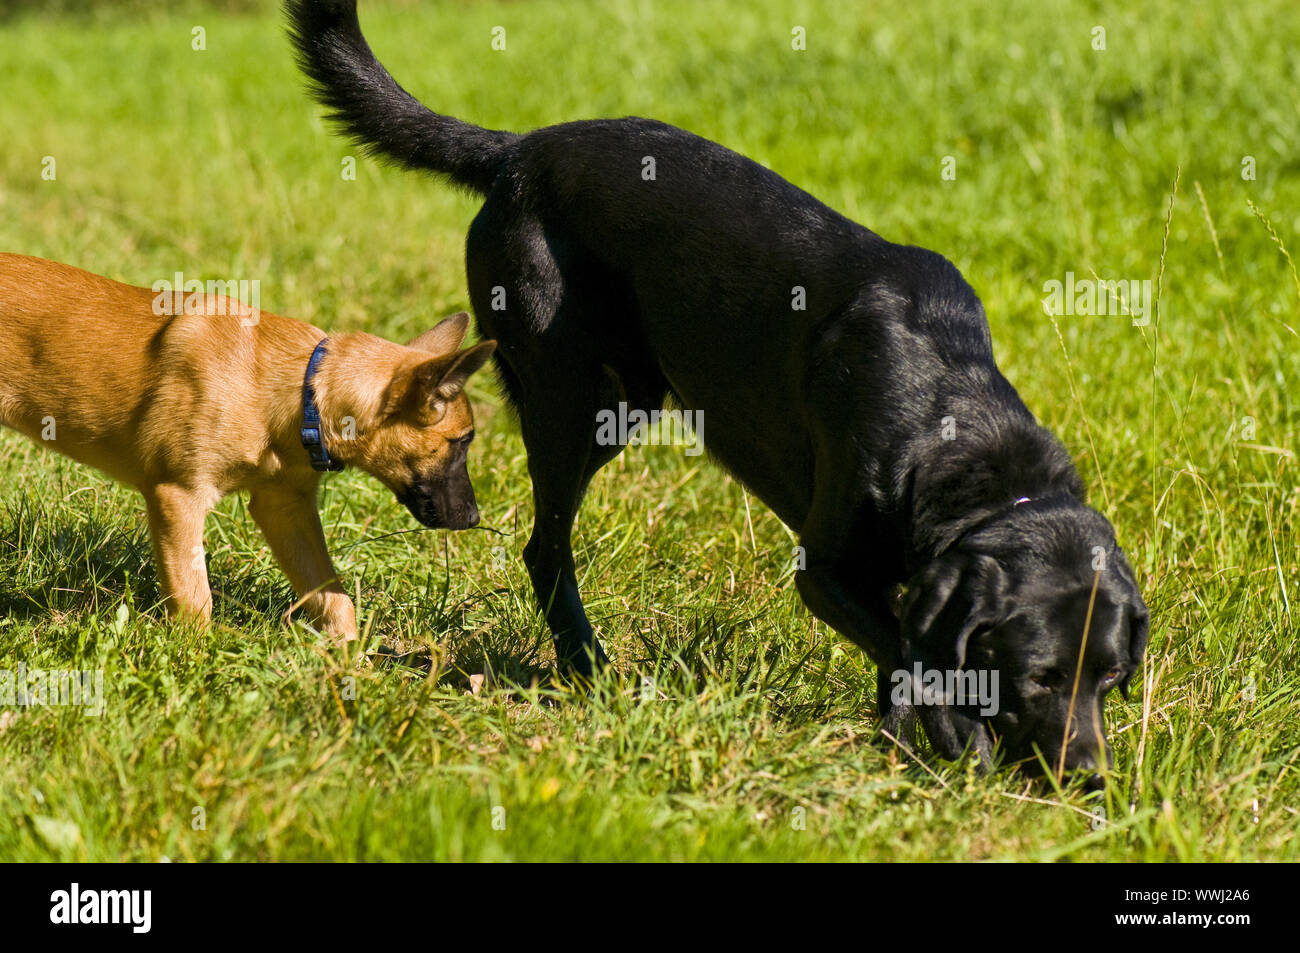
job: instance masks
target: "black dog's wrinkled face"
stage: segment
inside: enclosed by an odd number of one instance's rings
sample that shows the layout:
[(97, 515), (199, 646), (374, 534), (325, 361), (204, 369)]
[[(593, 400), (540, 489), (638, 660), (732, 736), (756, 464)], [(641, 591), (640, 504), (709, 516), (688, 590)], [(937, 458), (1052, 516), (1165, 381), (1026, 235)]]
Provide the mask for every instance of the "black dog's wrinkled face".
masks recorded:
[(1112, 766), (1112, 757), (1105, 733), (1103, 706), (1108, 693), (1117, 688), (1124, 692), (1141, 663), (1141, 652), (1134, 656), (1134, 635), (1146, 621), (1126, 602), (1117, 604), (1100, 584), (1089, 622), (1091, 587), (1066, 594), (1033, 593), (1000, 624), (975, 636), (967, 655), (967, 665), (1000, 669), (1000, 711), (989, 720), (1002, 745), (1006, 760), (1039, 766), (1035, 745), (1051, 772), (1092, 772)]
[[(983, 684), (996, 687), (992, 705), (973, 704), (961, 697), (945, 699), (951, 704), (916, 706), (932, 745), (945, 757), (957, 758), (969, 747), (987, 763), (998, 744), (1004, 763), (1022, 763), (1033, 773), (1046, 766), (1055, 775), (1087, 774), (1092, 787), (1098, 784), (1095, 772), (1111, 767), (1111, 753), (1105, 734), (1103, 707), (1107, 694), (1117, 688), (1123, 693), (1141, 665), (1146, 643), (1149, 615), (1130, 569), (1101, 516), (1087, 510), (1086, 533), (1071, 532), (1067, 521), (1019, 520), (1019, 531), (976, 536), (922, 571), (909, 587), (903, 613), (904, 659), (928, 670), (985, 673)], [(1106, 538), (1093, 546), (1099, 524), (1105, 524)]]

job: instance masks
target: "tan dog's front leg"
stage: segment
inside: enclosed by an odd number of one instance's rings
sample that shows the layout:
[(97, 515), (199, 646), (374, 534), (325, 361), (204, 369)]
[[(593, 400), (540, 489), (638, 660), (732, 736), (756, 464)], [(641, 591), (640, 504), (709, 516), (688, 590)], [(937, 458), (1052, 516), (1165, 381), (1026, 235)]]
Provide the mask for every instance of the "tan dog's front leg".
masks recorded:
[(163, 484), (144, 489), (151, 534), (151, 542), (165, 606), (169, 616), (191, 616), (205, 623), (211, 619), (212, 602), (203, 549), (203, 530), (211, 495), (172, 484)]
[(269, 486), (256, 489), (250, 495), (249, 509), (264, 535), (276, 559), (297, 593), (308, 615), (320, 630), (349, 640), (357, 637), (354, 607), (338, 580), (338, 576), (329, 556), (316, 503), (315, 486), (308, 491), (294, 491)]

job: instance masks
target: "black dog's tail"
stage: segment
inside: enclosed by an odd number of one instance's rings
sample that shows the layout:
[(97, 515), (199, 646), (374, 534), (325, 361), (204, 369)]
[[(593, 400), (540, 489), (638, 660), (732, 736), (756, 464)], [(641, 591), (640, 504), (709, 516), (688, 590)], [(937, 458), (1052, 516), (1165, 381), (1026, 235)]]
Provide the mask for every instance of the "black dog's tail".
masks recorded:
[(360, 29), (355, 0), (288, 0), (285, 9), (299, 66), (309, 78), (314, 97), (331, 111), (327, 114), (372, 155), (385, 157), (407, 168), (443, 174), (456, 183), (486, 194), (519, 135), (489, 130), (433, 112), (407, 93), (375, 58)]

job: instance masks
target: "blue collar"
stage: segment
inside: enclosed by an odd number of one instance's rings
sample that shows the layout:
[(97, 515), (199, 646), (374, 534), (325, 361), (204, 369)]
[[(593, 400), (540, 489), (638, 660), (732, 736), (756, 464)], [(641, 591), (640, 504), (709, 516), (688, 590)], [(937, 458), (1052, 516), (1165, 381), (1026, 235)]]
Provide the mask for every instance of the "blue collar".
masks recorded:
[(326, 353), (326, 338), (317, 345), (310, 358), (305, 372), (302, 395), (302, 407), (303, 423), (301, 431), (301, 442), (310, 455), (312, 468), (317, 471), (342, 471), (345, 465), (341, 461), (333, 460), (324, 446), (319, 409), (315, 402), (315, 392), (312, 382), (321, 360)]

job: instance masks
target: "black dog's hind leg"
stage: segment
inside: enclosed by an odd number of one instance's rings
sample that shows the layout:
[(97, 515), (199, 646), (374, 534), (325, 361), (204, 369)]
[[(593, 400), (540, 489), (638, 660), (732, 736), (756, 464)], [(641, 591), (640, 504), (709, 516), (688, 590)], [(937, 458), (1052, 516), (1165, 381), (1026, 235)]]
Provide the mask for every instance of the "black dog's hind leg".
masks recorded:
[(661, 408), (668, 386), (649, 375), (621, 378), (609, 367), (597, 372), (595, 380), (574, 368), (561, 389), (548, 382), (547, 400), (539, 405), (525, 405), (521, 417), (534, 493), (535, 512), (534, 531), (523, 553), (537, 597), (552, 631), (561, 669), (584, 676), (592, 675), (592, 662), (601, 667), (608, 661), (585, 614), (577, 584), (571, 542), (574, 521), (590, 481), (599, 470), (622, 452), (622, 444), (597, 442), (597, 415), (602, 411), (616, 412), (619, 401), (625, 401), (631, 411)]
[(521, 220), (509, 201), (494, 201), (491, 196), (470, 228), (467, 244), (467, 277), (480, 332), (498, 341), (494, 358), (509, 399), (519, 416), (533, 492), (535, 523), (523, 553), (536, 599), (552, 633), (561, 671), (587, 675), (606, 660), (584, 611), (578, 590), (570, 536), (589, 468), (596, 423), (600, 366), (589, 338), (582, 332), (564, 273), (536, 222)]
[(589, 483), (599, 469), (619, 455), (624, 447), (616, 443), (597, 443), (597, 414), (604, 410), (615, 411), (620, 400), (626, 400), (632, 408), (659, 407), (665, 393), (648, 383), (631, 382), (625, 387), (612, 371), (551, 364), (544, 399), (526, 398), (521, 407), (521, 422), (533, 487), (535, 512), (533, 533), (523, 553), (537, 599), (553, 635), (560, 669), (586, 677), (608, 661), (585, 614), (578, 588), (571, 539), (574, 522)]
[(584, 611), (578, 589), (571, 540), (573, 526), (585, 487), (600, 462), (593, 460), (591, 450), (596, 429), (597, 395), (592, 382), (569, 379), (560, 387), (549, 388), (542, 400), (529, 396), (522, 408), (521, 420), (534, 496), (534, 527), (523, 554), (538, 603), (552, 632), (560, 669), (590, 677), (594, 666), (603, 666), (607, 661)]
[[(481, 331), (499, 341), (495, 357), (512, 404), (517, 408), (527, 455), (535, 508), (533, 530), (523, 554), (537, 600), (553, 636), (560, 670), (588, 678), (607, 661), (581, 603), (571, 542), (574, 523), (587, 485), (598, 470), (621, 452), (622, 446), (597, 444), (598, 412), (615, 409), (621, 399), (633, 403), (654, 399), (643, 381), (623, 381), (606, 366), (599, 345), (584, 328), (584, 318), (602, 318), (605, 302), (596, 288), (576, 289), (569, 281), (585, 272), (570, 262), (561, 263), (535, 224), (513, 222), (503, 227), (493, 221), (498, 210), (489, 204), (471, 229), (467, 258), (472, 296)], [(494, 287), (504, 288), (506, 309), (492, 309)]]

